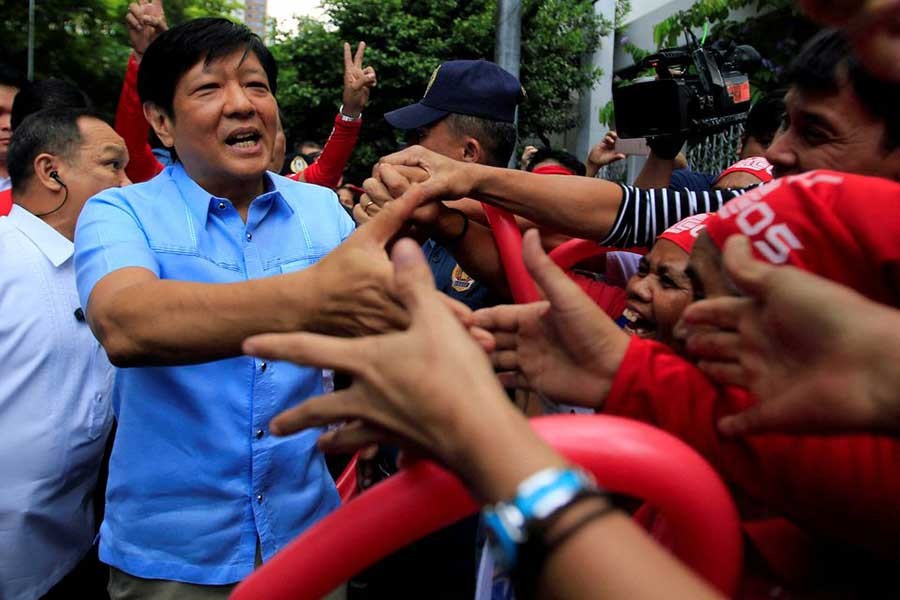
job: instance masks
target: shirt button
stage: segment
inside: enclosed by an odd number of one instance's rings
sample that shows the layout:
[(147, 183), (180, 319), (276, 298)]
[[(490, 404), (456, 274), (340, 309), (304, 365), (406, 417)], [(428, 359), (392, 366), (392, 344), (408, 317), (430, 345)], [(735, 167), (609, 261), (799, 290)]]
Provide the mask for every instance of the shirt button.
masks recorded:
[(260, 503), (263, 501), (263, 496), (262, 494), (258, 494), (256, 497), (257, 502)]
[(218, 204), (218, 208), (219, 210), (223, 210), (226, 208), (226, 204), (223, 202), (219, 202)]
[(246, 238), (248, 241), (252, 240), (252, 233), (248, 232), (247, 231)]
[(260, 439), (264, 436), (264, 432), (262, 429), (258, 429), (255, 434), (256, 439)]
[(267, 368), (267, 364), (266, 362), (262, 362), (259, 367), (261, 372), (266, 372)]

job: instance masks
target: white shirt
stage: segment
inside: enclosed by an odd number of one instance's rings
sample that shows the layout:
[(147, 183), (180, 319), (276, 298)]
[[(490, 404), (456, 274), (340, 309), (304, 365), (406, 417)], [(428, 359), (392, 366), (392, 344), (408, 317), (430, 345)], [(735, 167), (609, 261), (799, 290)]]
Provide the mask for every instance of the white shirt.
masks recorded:
[(39, 598), (76, 566), (92, 545), (95, 529), (92, 498), (112, 418), (110, 396), (115, 371), (85, 322), (77, 320), (74, 313), (79, 306), (74, 274), (72, 242), (16, 204), (8, 216), (0, 218), (0, 598), (7, 600), (30, 600)]

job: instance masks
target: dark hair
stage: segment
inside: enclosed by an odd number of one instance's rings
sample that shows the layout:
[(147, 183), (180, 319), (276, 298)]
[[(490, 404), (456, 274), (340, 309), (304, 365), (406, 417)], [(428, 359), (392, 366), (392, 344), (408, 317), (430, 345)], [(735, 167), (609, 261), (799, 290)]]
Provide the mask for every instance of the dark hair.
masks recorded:
[(825, 29), (815, 36), (805, 45), (790, 66), (787, 75), (789, 83), (804, 91), (833, 94), (838, 93), (847, 80), (865, 108), (873, 115), (884, 122), (886, 130), (883, 144), (888, 151), (900, 146), (900, 111), (895, 110), (900, 103), (900, 84), (882, 81), (869, 74), (852, 53), (852, 45), (843, 31), (836, 29)]
[(3, 85), (13, 87), (20, 88), (24, 85), (26, 80), (24, 79), (19, 71), (4, 63), (0, 63), (0, 85)]
[(786, 90), (778, 90), (764, 96), (756, 102), (749, 111), (742, 138), (745, 145), (750, 136), (754, 138), (761, 144), (767, 147), (771, 144), (782, 123), (785, 110), (784, 96)]
[(51, 108), (81, 108), (92, 109), (93, 105), (88, 96), (76, 86), (63, 80), (54, 78), (25, 84), (16, 96), (12, 107), (11, 118), (11, 127), (14, 131), (27, 116), (38, 111)]
[(564, 167), (572, 171), (577, 175), (582, 176), (586, 176), (586, 166), (575, 156), (565, 151), (548, 148), (544, 147), (537, 150), (529, 160), (526, 166), (526, 171), (532, 172), (536, 166), (542, 162), (549, 160), (555, 161)]
[(517, 139), (517, 129), (514, 123), (496, 121), (474, 116), (455, 113), (450, 113), (446, 118), (447, 125), (455, 135), (468, 135), (478, 140), (487, 153), (490, 166), (507, 167), (515, 147)]
[(265, 71), (273, 96), (277, 90), (277, 65), (272, 55), (257, 35), (244, 25), (221, 18), (201, 18), (192, 20), (163, 32), (148, 47), (141, 61), (138, 76), (138, 94), (142, 102), (152, 102), (173, 118), (173, 98), (177, 84), (185, 73), (201, 61), (206, 65), (240, 50), (255, 54)]
[(21, 193), (34, 175), (34, 159), (42, 153), (48, 153), (68, 161), (83, 141), (78, 125), (78, 120), (83, 117), (100, 119), (95, 113), (85, 108), (50, 108), (32, 114), (25, 118), (11, 137), (7, 160), (8, 169), (13, 191)]

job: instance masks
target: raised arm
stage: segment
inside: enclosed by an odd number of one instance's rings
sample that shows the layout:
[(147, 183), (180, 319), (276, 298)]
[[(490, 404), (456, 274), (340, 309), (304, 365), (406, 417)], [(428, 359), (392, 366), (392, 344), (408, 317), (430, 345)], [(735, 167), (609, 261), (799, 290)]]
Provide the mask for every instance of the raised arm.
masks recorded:
[(337, 187), (358, 139), (362, 123), (362, 113), (368, 102), (371, 88), (378, 84), (374, 68), (370, 66), (363, 67), (363, 57), (366, 46), (364, 42), (360, 42), (355, 54), (351, 57), (350, 45), (344, 42), (344, 84), (341, 109), (335, 119), (334, 127), (318, 159), (296, 178), (301, 181), (332, 188)]
[(124, 140), (129, 153), (129, 162), (126, 168), (126, 173), (132, 182), (137, 183), (149, 180), (164, 169), (154, 155), (148, 141), (149, 126), (145, 118), (137, 90), (137, 80), (140, 61), (149, 44), (161, 33), (167, 29), (166, 21), (161, 0), (149, 0), (148, 2), (132, 3), (129, 7), (125, 20), (130, 42), (133, 50), (128, 62), (124, 81), (115, 117), (115, 130)]
[(544, 175), (455, 161), (417, 146), (383, 158), (382, 162), (393, 165), (417, 166), (428, 172), (428, 179), (411, 187), (408, 192), (420, 203), (469, 197), (501, 207), (560, 233), (580, 238), (597, 240), (601, 245), (623, 247), (650, 246), (659, 234), (682, 219), (693, 214), (718, 210), (726, 202), (745, 190), (719, 190), (701, 193), (672, 191), (666, 189), (644, 190), (593, 178), (556, 175)]

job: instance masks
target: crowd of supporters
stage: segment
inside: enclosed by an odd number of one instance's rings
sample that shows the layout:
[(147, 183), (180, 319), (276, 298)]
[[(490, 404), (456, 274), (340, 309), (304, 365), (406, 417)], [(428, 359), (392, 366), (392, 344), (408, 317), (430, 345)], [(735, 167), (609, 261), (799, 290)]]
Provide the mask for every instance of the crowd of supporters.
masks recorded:
[[(459, 477), (484, 510), (394, 554), (334, 589), (328, 598), (717, 598), (859, 598), (897, 595), (900, 483), (900, 213), (894, 205), (900, 198), (900, 1), (797, 2), (822, 28), (786, 67), (785, 89), (761, 98), (750, 110), (734, 165), (720, 173), (692, 172), (681, 152), (684, 139), (650, 138), (650, 155), (632, 186), (603, 180), (602, 168), (625, 157), (612, 130), (582, 160), (562, 150), (527, 146), (517, 169), (509, 168), (518, 143), (516, 113), (525, 93), (517, 78), (487, 60), (451, 60), (436, 68), (420, 101), (382, 115), (408, 142), (407, 148), (381, 159), (359, 186), (344, 179), (378, 77), (365, 60), (365, 44), (344, 44), (343, 94), (327, 141), (287, 141), (277, 98), (278, 63), (260, 39), (244, 26), (222, 18), (198, 18), (169, 28), (160, 0), (139, 0), (124, 15), (132, 48), (113, 125), (95, 113), (89, 91), (61, 78), (25, 82), (11, 66), (0, 65), (0, 463), (6, 491), (0, 502), (0, 599), (222, 599), (309, 528), (410, 461), (432, 459)], [(528, 418), (551, 414), (627, 418), (663, 430), (699, 453), (725, 485), (739, 515), (743, 557), (735, 589), (720, 589), (674, 558), (666, 518), (603, 489), (603, 473), (590, 474), (558, 452), (533, 429)], [(350, 489), (337, 490), (334, 482), (350, 455)]]

